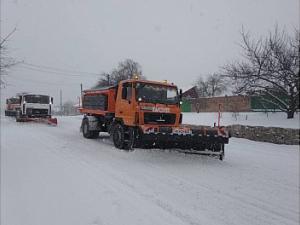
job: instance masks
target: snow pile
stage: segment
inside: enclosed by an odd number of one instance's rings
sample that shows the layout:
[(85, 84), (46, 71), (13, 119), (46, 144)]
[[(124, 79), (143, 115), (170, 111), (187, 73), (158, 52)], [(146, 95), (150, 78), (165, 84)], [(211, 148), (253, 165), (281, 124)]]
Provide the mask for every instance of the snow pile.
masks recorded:
[[(281, 112), (271, 113), (256, 112), (236, 113), (231, 113), (225, 112), (221, 114), (221, 125), (227, 126), (228, 125), (238, 124), (243, 125), (257, 126), (274, 127), (292, 128), (296, 129), (300, 128), (299, 120), (300, 116), (298, 112), (293, 119), (287, 119), (286, 114)], [(214, 122), (217, 124), (218, 120), (218, 113), (214, 112), (209, 113), (183, 113), (183, 123), (187, 124), (204, 125), (213, 126)]]

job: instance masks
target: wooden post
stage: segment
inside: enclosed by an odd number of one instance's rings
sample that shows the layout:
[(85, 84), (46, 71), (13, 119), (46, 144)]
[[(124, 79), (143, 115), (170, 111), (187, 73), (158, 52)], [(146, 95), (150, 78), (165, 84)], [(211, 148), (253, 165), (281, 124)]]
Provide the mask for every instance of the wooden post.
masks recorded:
[(221, 114), (220, 116), (221, 110), (221, 104), (219, 104), (218, 117), (218, 127), (220, 127), (220, 118)]

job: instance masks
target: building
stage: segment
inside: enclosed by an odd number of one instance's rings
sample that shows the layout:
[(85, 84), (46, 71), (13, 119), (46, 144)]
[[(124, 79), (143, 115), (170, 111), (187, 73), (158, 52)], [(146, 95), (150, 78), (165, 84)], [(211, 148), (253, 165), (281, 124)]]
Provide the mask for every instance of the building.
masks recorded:
[(196, 86), (193, 86), (193, 87), (186, 89), (188, 90), (182, 90), (184, 91), (182, 95), (183, 98), (186, 99), (194, 99), (198, 98), (198, 94), (197, 91)]

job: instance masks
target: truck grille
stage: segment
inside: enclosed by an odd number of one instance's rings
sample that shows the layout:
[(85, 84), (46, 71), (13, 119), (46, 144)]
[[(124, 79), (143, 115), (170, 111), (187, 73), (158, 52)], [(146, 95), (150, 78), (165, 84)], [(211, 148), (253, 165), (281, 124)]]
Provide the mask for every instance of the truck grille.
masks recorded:
[(29, 115), (48, 115), (48, 109), (39, 109), (27, 108), (26, 112), (28, 116)]
[(144, 123), (147, 124), (175, 124), (176, 118), (176, 114), (164, 113), (144, 113)]

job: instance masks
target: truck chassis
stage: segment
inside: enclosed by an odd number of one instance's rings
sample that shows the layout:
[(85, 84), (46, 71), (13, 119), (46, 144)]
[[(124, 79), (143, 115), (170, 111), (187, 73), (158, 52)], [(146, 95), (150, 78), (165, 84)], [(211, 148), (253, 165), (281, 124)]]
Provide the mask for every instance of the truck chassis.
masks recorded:
[[(215, 129), (206, 127), (200, 128), (191, 128), (191, 133), (187, 134), (183, 133), (181, 134), (177, 133), (173, 133), (171, 127), (161, 127), (158, 131), (144, 133), (139, 127), (130, 127), (125, 125), (120, 121), (108, 117), (108, 121), (104, 116), (98, 116), (84, 115), (80, 129), (84, 137), (90, 139), (94, 139), (98, 138), (100, 132), (108, 132), (110, 135), (115, 147), (129, 151), (135, 150), (133, 148), (156, 149), (173, 149), (190, 154), (199, 154), (212, 156), (216, 156), (221, 160), (223, 160), (225, 156), (225, 150), (224, 146), (228, 143), (228, 137), (219, 133), (219, 129)], [(189, 128), (189, 125), (184, 125), (184, 128)]]

